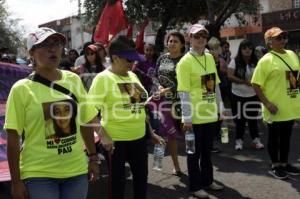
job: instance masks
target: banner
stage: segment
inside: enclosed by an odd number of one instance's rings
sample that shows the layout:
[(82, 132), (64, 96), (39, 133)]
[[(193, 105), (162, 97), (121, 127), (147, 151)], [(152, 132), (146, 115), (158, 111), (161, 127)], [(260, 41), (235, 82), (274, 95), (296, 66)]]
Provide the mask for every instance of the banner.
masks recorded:
[(13, 84), (20, 79), (27, 77), (27, 76), (31, 73), (32, 69), (26, 66), (20, 66), (18, 65), (1, 62), (0, 63), (0, 182), (5, 181), (9, 181), (10, 179), (9, 168), (8, 169), (7, 155), (6, 134), (3, 129), (3, 127), (5, 119), (5, 113), (6, 101), (10, 90)]
[(10, 90), (13, 84), (17, 81), (26, 77), (30, 74), (32, 70), (30, 67), (22, 65), (18, 65), (2, 62), (0, 62), (0, 101), (5, 101), (7, 98)]
[(10, 179), (10, 177), (8, 165), (6, 154), (6, 135), (3, 130), (4, 121), (5, 109), (5, 102), (0, 102), (0, 182), (3, 181), (9, 181)]

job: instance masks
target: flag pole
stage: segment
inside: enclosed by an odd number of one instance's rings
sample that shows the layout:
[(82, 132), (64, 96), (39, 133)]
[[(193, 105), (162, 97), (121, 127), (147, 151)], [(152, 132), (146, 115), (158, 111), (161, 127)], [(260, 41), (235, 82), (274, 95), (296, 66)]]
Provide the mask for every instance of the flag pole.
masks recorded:
[(80, 31), (81, 43), (82, 49), (83, 47), (84, 42), (83, 33), (83, 28), (82, 19), (81, 8), (81, 4), (82, 6), (81, 0), (78, 0), (78, 14), (80, 26)]

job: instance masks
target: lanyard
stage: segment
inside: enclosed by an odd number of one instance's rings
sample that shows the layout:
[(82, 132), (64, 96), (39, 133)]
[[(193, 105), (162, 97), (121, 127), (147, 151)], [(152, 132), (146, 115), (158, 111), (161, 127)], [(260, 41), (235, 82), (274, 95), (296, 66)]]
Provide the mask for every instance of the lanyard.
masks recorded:
[(204, 66), (196, 57), (196, 56), (191, 53), (190, 53), (196, 60), (201, 66), (204, 70), (206, 73), (206, 65), (207, 67), (206, 60), (206, 56), (204, 52)]
[(290, 71), (294, 71), (292, 69), (282, 57), (272, 52), (269, 52), (274, 55), (280, 59), (281, 59), (281, 61), (285, 63), (285, 64), (289, 69)]

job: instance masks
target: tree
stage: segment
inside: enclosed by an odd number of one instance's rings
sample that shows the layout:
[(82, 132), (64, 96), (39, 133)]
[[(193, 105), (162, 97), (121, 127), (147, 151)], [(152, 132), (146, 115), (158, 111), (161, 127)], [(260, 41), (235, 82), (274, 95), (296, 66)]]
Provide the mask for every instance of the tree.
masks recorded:
[(22, 31), (18, 28), (19, 19), (11, 19), (9, 14), (5, 6), (5, 0), (0, 0), (0, 36), (1, 34), (0, 41), (0, 48), (8, 48), (11, 53), (16, 53), (18, 48), (22, 45), (21, 37)]
[[(161, 24), (157, 32), (156, 44), (160, 50), (163, 48), (163, 39), (167, 29), (169, 28), (173, 28), (177, 25), (187, 22), (194, 23), (201, 19), (206, 20), (207, 22), (206, 26), (210, 32), (211, 36), (219, 37), (219, 30), (226, 20), (234, 13), (242, 12), (246, 14), (255, 15), (260, 8), (259, 0), (126, 0), (124, 6), (126, 14), (130, 22), (139, 23), (146, 20), (150, 20)], [(98, 3), (107, 1), (103, 0), (85, 0), (88, 2), (97, 1)], [(237, 14), (237, 20), (242, 20), (244, 19)], [(92, 10), (87, 10), (87, 12), (92, 12)], [(111, 0), (110, 3), (115, 2)]]

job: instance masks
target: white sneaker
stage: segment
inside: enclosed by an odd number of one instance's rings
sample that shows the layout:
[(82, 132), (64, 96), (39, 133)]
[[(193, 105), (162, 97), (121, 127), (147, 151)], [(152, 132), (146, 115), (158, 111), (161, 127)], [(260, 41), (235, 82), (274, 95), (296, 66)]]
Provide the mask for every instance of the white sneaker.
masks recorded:
[(209, 187), (211, 190), (215, 191), (219, 191), (224, 189), (225, 188), (221, 185), (216, 184), (218, 183), (213, 182)]
[(207, 192), (202, 189), (201, 189), (197, 191), (192, 193), (193, 196), (199, 198), (209, 198), (209, 196)]
[(260, 138), (255, 138), (252, 142), (251, 147), (255, 149), (263, 149), (264, 147), (265, 146), (261, 143)]
[(237, 139), (236, 142), (235, 146), (235, 150), (242, 150), (243, 148), (243, 140), (241, 139)]

